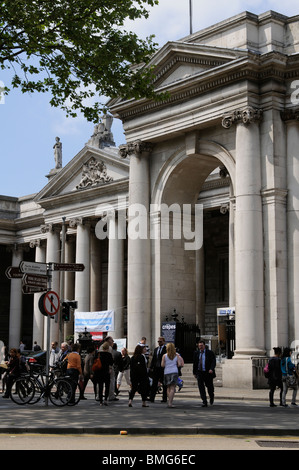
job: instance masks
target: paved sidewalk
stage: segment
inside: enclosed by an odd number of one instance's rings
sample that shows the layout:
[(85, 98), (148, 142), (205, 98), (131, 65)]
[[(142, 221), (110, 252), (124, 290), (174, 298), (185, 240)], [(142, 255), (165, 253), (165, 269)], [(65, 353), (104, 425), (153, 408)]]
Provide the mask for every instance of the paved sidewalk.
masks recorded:
[[(88, 399), (80, 402), (74, 407), (68, 406), (59, 408), (49, 403), (47, 407), (43, 402), (35, 405), (18, 406), (11, 401), (0, 397), (0, 433), (85, 434), (120, 434), (121, 430), (131, 434), (144, 434), (148, 435), (163, 434), (220, 434), (236, 435), (299, 436), (299, 407), (282, 407), (270, 408), (268, 401), (268, 390), (236, 390), (219, 387), (215, 387), (215, 401), (213, 405), (202, 409), (198, 392), (195, 387), (185, 388), (175, 395), (174, 404), (176, 408), (170, 409), (165, 403), (161, 403), (161, 395), (157, 395), (155, 403), (150, 403), (146, 409), (141, 406), (140, 395), (135, 396), (132, 409), (128, 407), (128, 390), (122, 390), (118, 401), (110, 402), (108, 407), (102, 407), (95, 400), (90, 387), (86, 394)], [(289, 392), (286, 401), (290, 402), (291, 392)], [(275, 399), (278, 403), (278, 390)]]

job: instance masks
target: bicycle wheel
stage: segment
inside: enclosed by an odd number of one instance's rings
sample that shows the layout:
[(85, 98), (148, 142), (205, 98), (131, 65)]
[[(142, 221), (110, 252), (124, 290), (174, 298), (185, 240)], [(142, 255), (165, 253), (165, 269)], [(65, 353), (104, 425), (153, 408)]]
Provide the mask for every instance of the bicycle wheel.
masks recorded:
[(63, 379), (58, 379), (53, 382), (50, 386), (50, 390), (49, 397), (51, 402), (56, 406), (64, 406), (68, 404), (72, 397), (72, 390), (73, 392), (72, 386), (70, 382), (62, 378)]
[(34, 377), (30, 380), (33, 380), (35, 389), (35, 392), (33, 396), (28, 403), (29, 405), (36, 404), (44, 395), (44, 389), (43, 384), (36, 378)]
[(76, 405), (80, 401), (81, 391), (79, 384), (77, 384), (71, 380), (70, 381), (73, 391), (73, 395), (71, 399), (67, 404), (67, 405), (72, 406)]
[(35, 392), (35, 388), (33, 380), (29, 377), (19, 377), (15, 381), (11, 391), (10, 396), (13, 402), (19, 405), (29, 404), (30, 400), (34, 397)]

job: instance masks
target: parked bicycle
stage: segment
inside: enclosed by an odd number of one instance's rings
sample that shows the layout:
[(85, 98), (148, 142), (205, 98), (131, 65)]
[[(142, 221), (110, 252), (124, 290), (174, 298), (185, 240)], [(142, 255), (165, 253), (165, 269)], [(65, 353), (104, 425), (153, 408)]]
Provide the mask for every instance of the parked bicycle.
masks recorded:
[(46, 399), (49, 398), (52, 404), (56, 406), (65, 406), (71, 401), (73, 393), (73, 386), (71, 381), (65, 378), (57, 378), (52, 370), (48, 376), (43, 370), (39, 371), (34, 370), (34, 367), (30, 366), (30, 371), (16, 379), (11, 394), (11, 400), (20, 405), (29, 404), (35, 404), (42, 398)]

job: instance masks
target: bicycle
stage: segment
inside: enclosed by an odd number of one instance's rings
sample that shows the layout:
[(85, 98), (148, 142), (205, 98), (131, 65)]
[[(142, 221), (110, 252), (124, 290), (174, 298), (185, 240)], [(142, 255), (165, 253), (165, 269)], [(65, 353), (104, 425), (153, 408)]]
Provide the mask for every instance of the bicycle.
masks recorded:
[(69, 402), (68, 401), (67, 405), (72, 406), (77, 405), (80, 400), (81, 396), (81, 389), (79, 383), (75, 382), (71, 376), (68, 373), (67, 369), (63, 371), (62, 365), (58, 363), (54, 368), (54, 372), (58, 378), (62, 378), (68, 381), (71, 385), (73, 389), (73, 395)]
[(18, 404), (36, 404), (42, 398), (49, 398), (52, 404), (56, 406), (65, 406), (72, 400), (73, 388), (71, 382), (63, 378), (56, 378), (54, 372), (51, 370), (48, 376), (44, 371), (36, 372), (30, 366), (30, 371), (17, 379), (15, 383), (16, 394), (11, 393), (11, 397), (14, 402)]

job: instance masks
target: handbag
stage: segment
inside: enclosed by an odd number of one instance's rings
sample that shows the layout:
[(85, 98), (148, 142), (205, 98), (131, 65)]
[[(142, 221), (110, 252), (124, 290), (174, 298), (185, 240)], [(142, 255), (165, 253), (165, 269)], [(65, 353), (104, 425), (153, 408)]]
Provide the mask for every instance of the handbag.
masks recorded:
[(269, 361), (264, 368), (264, 374), (265, 378), (269, 378), (269, 371), (270, 373), (269, 368)]
[(102, 368), (102, 364), (100, 359), (98, 356), (94, 361), (93, 365), (92, 366), (92, 371), (94, 372), (100, 370)]

